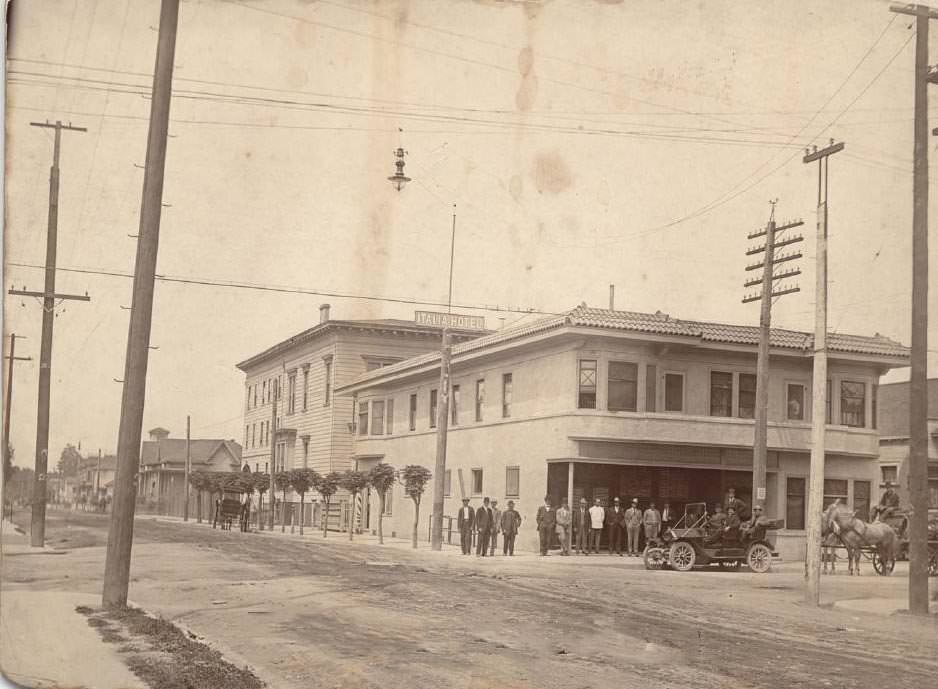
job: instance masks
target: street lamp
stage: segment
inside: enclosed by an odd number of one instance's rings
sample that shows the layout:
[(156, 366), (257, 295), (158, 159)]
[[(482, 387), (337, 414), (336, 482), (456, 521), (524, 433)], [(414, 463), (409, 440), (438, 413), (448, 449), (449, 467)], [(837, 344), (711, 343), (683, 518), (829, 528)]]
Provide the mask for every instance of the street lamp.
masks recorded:
[(405, 164), (404, 157), (407, 153), (402, 147), (398, 147), (394, 154), (397, 159), (395, 162), (396, 172), (387, 178), (398, 191), (402, 191), (403, 187), (412, 179), (404, 175), (404, 168)]

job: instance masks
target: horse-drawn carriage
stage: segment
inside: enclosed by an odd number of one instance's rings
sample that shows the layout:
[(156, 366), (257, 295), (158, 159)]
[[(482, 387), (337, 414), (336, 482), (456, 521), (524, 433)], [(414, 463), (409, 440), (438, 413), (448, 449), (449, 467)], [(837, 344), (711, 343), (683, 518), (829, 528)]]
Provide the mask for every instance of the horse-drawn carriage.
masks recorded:
[(243, 502), (243, 493), (230, 490), (225, 490), (222, 495), (221, 499), (216, 501), (213, 523), (213, 529), (219, 524), (222, 530), (230, 530), (235, 519), (238, 519), (241, 531), (245, 531), (248, 517), (247, 513), (248, 505)]
[(647, 545), (643, 556), (646, 569), (663, 569), (667, 567), (679, 571), (689, 571), (696, 566), (718, 564), (721, 569), (739, 569), (744, 562), (755, 574), (767, 572), (775, 555), (774, 531), (782, 526), (778, 520), (761, 519), (750, 528), (719, 534), (711, 533), (707, 527), (709, 519), (705, 503), (689, 503), (685, 508), (684, 516), (658, 540)]

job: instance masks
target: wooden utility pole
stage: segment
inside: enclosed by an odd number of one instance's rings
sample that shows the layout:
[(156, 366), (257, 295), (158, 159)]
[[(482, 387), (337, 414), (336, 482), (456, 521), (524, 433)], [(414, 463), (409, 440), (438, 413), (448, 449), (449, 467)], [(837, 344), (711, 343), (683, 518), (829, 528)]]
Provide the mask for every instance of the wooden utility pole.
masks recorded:
[(766, 498), (767, 440), (770, 332), (773, 299), (800, 291), (799, 286), (781, 285), (775, 290), (775, 281), (789, 278), (802, 274), (799, 268), (789, 268), (775, 274), (774, 265), (802, 258), (802, 252), (775, 255), (776, 249), (803, 241), (803, 236), (799, 235), (780, 240), (776, 237), (783, 231), (803, 225), (801, 220), (777, 226), (775, 219), (776, 200), (771, 202), (772, 209), (766, 229), (748, 234), (749, 240), (765, 236), (765, 244), (746, 250), (746, 256), (764, 254), (764, 261), (746, 267), (747, 272), (763, 268), (762, 275), (744, 282), (745, 287), (761, 285), (761, 292), (744, 297), (742, 303), (761, 301), (760, 322), (760, 335), (757, 365), (756, 398), (753, 455), (752, 504), (763, 502)]
[(817, 253), (814, 352), (812, 390), (812, 442), (810, 460), (808, 512), (805, 567), (807, 601), (814, 605), (820, 605), (821, 529), (825, 468), (825, 446), (827, 394), (827, 282), (828, 196), (828, 165), (830, 156), (844, 149), (844, 142), (835, 144), (832, 139), (830, 145), (824, 149), (807, 152), (803, 159), (804, 164), (818, 161)]
[(4, 489), (1, 504), (5, 504), (6, 488), (6, 482), (10, 476), (12, 467), (10, 455), (11, 443), (10, 435), (11, 429), (11, 413), (13, 389), (13, 369), (16, 361), (32, 361), (31, 357), (15, 357), (15, 342), (18, 335), (10, 333), (10, 351), (6, 358), (9, 362), (8, 367), (7, 389), (5, 398), (2, 454), (3, 460), (3, 467), (2, 480)]
[(95, 498), (97, 499), (100, 492), (100, 477), (102, 456), (102, 452), (99, 447), (96, 466), (95, 491)]
[(892, 5), (890, 11), (916, 17), (916, 53), (915, 60), (912, 267), (910, 406), (910, 447), (908, 485), (912, 512), (909, 527), (909, 611), (915, 614), (928, 614), (928, 486), (927, 463), (928, 448), (927, 407), (928, 237), (928, 145), (927, 89), (928, 83), (938, 83), (938, 76), (928, 66), (929, 20), (938, 18), (938, 12), (924, 5)]
[(268, 525), (271, 532), (273, 531), (275, 517), (274, 512), (276, 489), (274, 477), (277, 469), (276, 458), (277, 409), (279, 394), (279, 385), (273, 385), (276, 379), (272, 379), (271, 386), (273, 387), (272, 396), (272, 408), (269, 435), (270, 449), (269, 498), (269, 510)]
[(89, 297), (55, 293), (59, 183), (60, 172), (59, 161), (62, 130), (83, 132), (87, 129), (56, 121), (55, 124), (31, 122), (31, 126), (54, 129), (53, 163), (50, 172), (50, 185), (44, 291), (38, 292), (10, 289), (10, 294), (42, 298), (43, 310), (39, 373), (35, 469), (30, 532), (30, 545), (41, 548), (44, 544), (46, 505), (46, 488), (50, 407), (51, 360), (56, 301), (73, 300), (90, 301)]
[(125, 607), (127, 602), (133, 534), (137, 477), (139, 463), (154, 290), (155, 272), (158, 249), (166, 152), (179, 0), (162, 0), (156, 58), (152, 91), (147, 150), (127, 347), (119, 432), (113, 504), (107, 547), (102, 602), (106, 608)]
[(191, 448), (190, 425), (191, 417), (187, 414), (186, 435), (186, 455), (184, 471), (184, 521), (187, 522), (189, 515), (189, 498), (190, 494), (189, 483), (189, 479), (191, 468)]
[(432, 511), (431, 520), (431, 549), (442, 550), (445, 480), (449, 410), (451, 350), (451, 340), (449, 330), (452, 305), (453, 274), (456, 221), (455, 204), (452, 218), (451, 249), (447, 310), (447, 317), (444, 321), (441, 348), (441, 370), (437, 414), (437, 440)]

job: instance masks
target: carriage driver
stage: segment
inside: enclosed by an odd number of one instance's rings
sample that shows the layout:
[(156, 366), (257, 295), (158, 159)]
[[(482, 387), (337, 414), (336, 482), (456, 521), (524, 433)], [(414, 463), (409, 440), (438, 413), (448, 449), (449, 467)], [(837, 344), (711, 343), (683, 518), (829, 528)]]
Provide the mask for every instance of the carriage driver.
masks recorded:
[(878, 520), (885, 521), (891, 517), (899, 510), (900, 504), (899, 496), (894, 489), (899, 485), (890, 481), (883, 485), (886, 489), (879, 503), (875, 508), (872, 516), (873, 520), (880, 519)]

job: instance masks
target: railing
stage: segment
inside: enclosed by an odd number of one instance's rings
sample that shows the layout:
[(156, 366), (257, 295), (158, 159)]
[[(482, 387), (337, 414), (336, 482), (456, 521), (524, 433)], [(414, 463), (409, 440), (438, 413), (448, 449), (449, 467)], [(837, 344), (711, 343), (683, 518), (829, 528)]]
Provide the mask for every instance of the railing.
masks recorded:
[[(453, 523), (458, 518), (444, 515), (442, 518), (444, 522), (444, 528), (443, 530), (446, 536), (446, 543), (452, 546)], [(433, 514), (428, 515), (428, 536), (427, 541), (432, 542), (432, 536)], [(475, 538), (475, 534), (473, 532), (473, 539)]]

